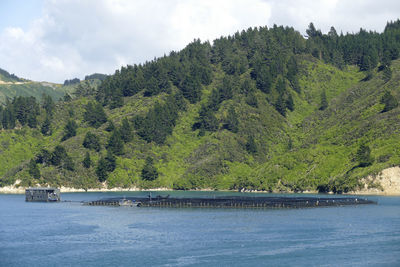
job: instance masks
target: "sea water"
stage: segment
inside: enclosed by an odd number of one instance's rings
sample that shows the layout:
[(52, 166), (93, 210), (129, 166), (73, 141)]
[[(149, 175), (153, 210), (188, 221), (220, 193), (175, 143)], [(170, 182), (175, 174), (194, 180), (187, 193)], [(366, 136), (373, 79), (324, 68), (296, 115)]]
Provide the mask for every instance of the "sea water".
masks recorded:
[[(24, 202), (24, 195), (0, 195), (0, 266), (400, 266), (400, 197), (367, 197), (378, 202), (377, 205), (297, 209), (223, 209), (201, 208), (164, 208), (84, 206), (79, 201), (97, 200), (101, 198), (145, 195), (149, 192), (122, 193), (74, 193), (62, 194), (62, 203), (40, 203)], [(175, 196), (219, 196), (227, 193), (212, 192), (208, 193), (200, 192), (154, 192), (153, 196), (171, 194)]]

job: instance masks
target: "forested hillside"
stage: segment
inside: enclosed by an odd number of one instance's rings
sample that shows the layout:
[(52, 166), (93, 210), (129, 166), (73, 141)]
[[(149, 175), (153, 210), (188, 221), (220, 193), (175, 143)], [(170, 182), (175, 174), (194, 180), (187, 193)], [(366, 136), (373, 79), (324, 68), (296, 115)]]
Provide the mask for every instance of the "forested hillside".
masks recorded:
[(195, 40), (182, 50), (142, 64), (122, 67), (110, 76), (103, 76), (95, 82), (68, 80), (66, 86), (77, 83), (74, 94), (56, 103), (49, 97), (44, 97), (39, 101), (31, 97), (17, 97), (0, 108), (3, 129), (0, 133), (0, 168), (1, 185), (11, 184), (17, 179), (22, 180), (22, 185), (42, 184), (63, 185), (84, 188), (95, 187), (106, 181), (109, 187), (166, 187), (176, 189), (252, 189), (272, 191), (301, 191), (308, 190), (331, 191), (339, 193), (357, 189), (360, 185), (360, 178), (377, 173), (384, 168), (400, 164), (399, 126), (400, 120), (398, 104), (400, 76), (400, 20), (388, 23), (383, 33), (369, 32), (362, 29), (356, 34), (339, 35), (333, 27), (325, 35), (310, 23), (306, 38), (292, 28), (282, 26), (251, 28), (227, 37), (221, 37), (212, 43)]

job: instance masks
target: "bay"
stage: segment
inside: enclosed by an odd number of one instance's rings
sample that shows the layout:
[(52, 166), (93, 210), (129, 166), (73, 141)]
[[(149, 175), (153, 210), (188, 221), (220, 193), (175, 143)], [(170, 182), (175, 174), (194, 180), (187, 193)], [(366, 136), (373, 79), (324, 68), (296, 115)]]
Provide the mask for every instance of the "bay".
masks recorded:
[[(378, 205), (299, 209), (246, 209), (170, 208), (146, 208), (90, 206), (84, 206), (79, 202), (119, 196), (145, 196), (149, 192), (115, 192), (111, 193), (62, 193), (62, 203), (26, 203), (23, 195), (0, 195), (0, 266), (136, 266), (349, 266), (400, 266), (400, 197), (384, 197), (370, 196), (366, 198), (377, 201)], [(188, 196), (220, 196), (234, 193), (220, 192), (152, 192), (153, 196), (159, 195)]]

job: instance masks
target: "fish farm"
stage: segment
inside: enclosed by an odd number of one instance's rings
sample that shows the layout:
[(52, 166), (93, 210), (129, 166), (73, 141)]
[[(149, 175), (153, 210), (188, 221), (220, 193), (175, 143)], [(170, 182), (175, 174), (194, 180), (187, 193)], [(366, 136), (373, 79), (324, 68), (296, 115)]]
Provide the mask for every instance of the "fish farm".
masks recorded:
[(148, 197), (109, 198), (86, 202), (83, 205), (96, 206), (127, 206), (173, 208), (261, 208), (269, 209), (274, 208), (302, 208), (321, 207), (342, 206), (371, 204), (376, 204), (376, 202), (367, 199), (350, 197), (264, 197), (228, 196), (208, 198), (182, 198), (165, 196), (167, 197), (158, 196), (153, 198), (150, 196)]

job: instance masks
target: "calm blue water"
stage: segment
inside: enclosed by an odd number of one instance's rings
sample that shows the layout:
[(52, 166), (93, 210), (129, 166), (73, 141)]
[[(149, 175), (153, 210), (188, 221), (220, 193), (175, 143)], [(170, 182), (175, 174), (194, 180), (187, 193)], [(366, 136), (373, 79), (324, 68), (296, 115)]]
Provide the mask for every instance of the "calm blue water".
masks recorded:
[[(378, 205), (305, 209), (256, 210), (248, 209), (189, 209), (102, 207), (83, 206), (76, 202), (46, 203), (25, 203), (23, 195), (0, 195), (0, 266), (171, 266), (369, 266), (400, 266), (400, 197), (368, 197), (378, 201)], [(63, 200), (80, 201), (94, 200), (105, 197), (143, 195), (148, 193), (71, 193), (62, 195)], [(177, 193), (178, 194), (200, 195), (217, 193)]]

